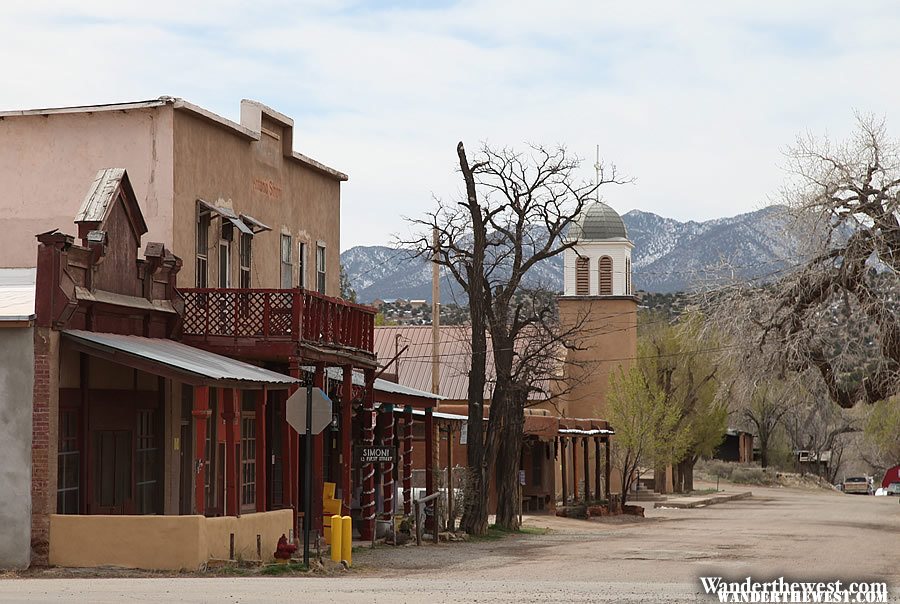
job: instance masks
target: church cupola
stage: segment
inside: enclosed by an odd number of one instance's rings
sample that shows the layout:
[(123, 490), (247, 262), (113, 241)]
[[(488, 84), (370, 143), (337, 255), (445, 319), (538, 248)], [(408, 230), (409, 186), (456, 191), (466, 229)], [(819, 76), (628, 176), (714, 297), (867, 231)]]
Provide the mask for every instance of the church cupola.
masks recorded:
[(633, 296), (631, 260), (631, 253), (634, 246), (628, 238), (625, 225), (620, 215), (608, 205), (599, 200), (586, 205), (580, 215), (570, 228), (567, 237), (569, 241), (576, 240), (575, 246), (564, 251), (564, 296)]

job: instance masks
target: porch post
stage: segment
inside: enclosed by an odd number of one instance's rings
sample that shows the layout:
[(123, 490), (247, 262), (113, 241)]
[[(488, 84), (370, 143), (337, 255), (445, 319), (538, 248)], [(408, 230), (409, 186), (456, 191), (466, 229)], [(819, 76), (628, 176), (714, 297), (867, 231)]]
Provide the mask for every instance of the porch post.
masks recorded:
[[(390, 519), (393, 515), (394, 509), (393, 505), (394, 493), (394, 467), (393, 463), (382, 463), (380, 469), (382, 479), (383, 501), (382, 513)], [(382, 432), (381, 445), (387, 447), (392, 447), (394, 438), (394, 413), (392, 404), (386, 404), (381, 407)]]
[(403, 479), (404, 514), (408, 516), (412, 513), (412, 460), (413, 438), (413, 421), (412, 406), (408, 405), (404, 407), (404, 418), (403, 425), (404, 429), (403, 438)]
[[(294, 511), (294, 531), (295, 537), (299, 535), (299, 504), (299, 433), (288, 424), (286, 418), (286, 398), (285, 401), (285, 423), (288, 433), (287, 443), (288, 449), (288, 457), (286, 462), (289, 466), (290, 483), (285, 486), (289, 493), (289, 505)], [(289, 372), (290, 376), (297, 379), (301, 378), (300, 361), (299, 357), (293, 356), (289, 358)], [(300, 388), (295, 384), (288, 389), (288, 397)], [(295, 302), (294, 309), (299, 307)], [(304, 518), (304, 523), (310, 520)]]
[(568, 498), (567, 457), (565, 437), (560, 436), (558, 440), (559, 444), (559, 456), (561, 460), (562, 495), (562, 503), (564, 507), (568, 504)]
[(602, 496), (602, 491), (601, 487), (602, 481), (602, 469), (601, 458), (600, 437), (594, 437), (595, 461), (595, 498), (599, 500)]
[(255, 411), (256, 425), (255, 475), (256, 485), (256, 512), (263, 512), (267, 510), (267, 476), (268, 462), (266, 454), (266, 410), (268, 390), (264, 387), (256, 393), (256, 407)]
[(235, 438), (237, 429), (239, 429), (238, 390), (233, 388), (220, 390), (224, 393), (224, 410), (223, 417), (225, 424), (225, 438), (226, 442), (225, 467), (226, 496), (223, 515), (240, 516), (239, 481), (240, 445)]
[(605, 481), (605, 489), (606, 499), (609, 500), (611, 492), (610, 488), (610, 478), (611, 474), (610, 463), (611, 458), (610, 447), (611, 445), (609, 437), (606, 438), (605, 455), (604, 475)]
[[(361, 537), (365, 540), (370, 540), (374, 537), (375, 523), (375, 505), (374, 464), (366, 463), (362, 467), (361, 519), (360, 530)], [(375, 370), (367, 367), (364, 371), (365, 379), (365, 392), (361, 416), (363, 435), (363, 444), (370, 447), (374, 445), (374, 433), (373, 429), (374, 411), (374, 384)]]
[(584, 492), (585, 502), (589, 501), (591, 497), (589, 458), (589, 438), (585, 437), (582, 442), (583, 446), (583, 459), (584, 465), (583, 469), (584, 477)]
[[(312, 466), (313, 472), (312, 477), (311, 510), (315, 520), (313, 527), (321, 536), (323, 532), (323, 518), (324, 514), (323, 507), (324, 473), (324, 441), (325, 435), (323, 431), (313, 436), (313, 455)], [(315, 367), (314, 380), (314, 386), (326, 392), (325, 375), (325, 365), (318, 362)]]
[(447, 529), (452, 531), (453, 525), (454, 495), (453, 482), (453, 434), (454, 432), (452, 423), (448, 422), (447, 425), (447, 490)]
[(343, 375), (341, 405), (341, 470), (343, 515), (350, 515), (352, 492), (352, 468), (353, 464), (352, 453), (352, 373), (353, 367), (346, 364), (343, 368)]
[(573, 504), (576, 504), (578, 500), (578, 465), (577, 446), (578, 438), (573, 436), (571, 444), (572, 456), (572, 486)]
[(192, 468), (195, 474), (194, 481), (195, 495), (195, 513), (199, 515), (205, 515), (205, 491), (206, 461), (205, 457), (207, 429), (207, 423), (210, 416), (209, 403), (209, 388), (205, 386), (194, 387), (194, 397), (192, 415), (194, 419), (195, 437), (193, 461)]
[(431, 407), (427, 407), (425, 410), (425, 470), (426, 496), (433, 494), (435, 492), (434, 475), (434, 434), (433, 411)]

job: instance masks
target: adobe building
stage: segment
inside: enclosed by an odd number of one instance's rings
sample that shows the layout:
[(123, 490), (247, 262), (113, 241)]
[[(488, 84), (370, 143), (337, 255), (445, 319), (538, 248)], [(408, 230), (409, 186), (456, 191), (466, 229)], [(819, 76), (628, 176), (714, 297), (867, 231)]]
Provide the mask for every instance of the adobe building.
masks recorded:
[(115, 166), (126, 169), (137, 199), (142, 201), (149, 240), (161, 243), (185, 261), (179, 276), (181, 286), (277, 288), (301, 287), (336, 297), (339, 293), (340, 185), (349, 177), (294, 150), (294, 120), (254, 100), (241, 100), (239, 124), (182, 99), (164, 96), (154, 100), (103, 105), (0, 112), (0, 181), (5, 184), (0, 196), (0, 226), (6, 234), (0, 243), (0, 267), (35, 267), (33, 235), (69, 223), (78, 209), (84, 186), (99, 170)]

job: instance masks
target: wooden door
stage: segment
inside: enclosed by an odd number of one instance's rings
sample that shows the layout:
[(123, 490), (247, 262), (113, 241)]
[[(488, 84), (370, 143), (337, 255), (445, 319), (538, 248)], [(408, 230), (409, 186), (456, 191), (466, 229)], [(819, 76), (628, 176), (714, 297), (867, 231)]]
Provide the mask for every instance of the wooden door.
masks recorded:
[(132, 512), (133, 502), (132, 458), (132, 432), (124, 430), (100, 430), (94, 432), (94, 466), (92, 512), (98, 514), (125, 514)]

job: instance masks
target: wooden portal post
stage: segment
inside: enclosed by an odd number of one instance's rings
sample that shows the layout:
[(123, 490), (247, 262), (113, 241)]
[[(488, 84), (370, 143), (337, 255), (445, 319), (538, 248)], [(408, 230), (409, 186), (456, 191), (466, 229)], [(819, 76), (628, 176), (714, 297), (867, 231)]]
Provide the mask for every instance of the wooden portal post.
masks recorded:
[[(313, 436), (313, 445), (312, 474), (311, 512), (314, 518), (313, 528), (321, 535), (323, 531), (324, 523), (323, 515), (324, 467), (324, 443), (325, 435), (323, 431)], [(325, 365), (317, 362), (315, 369), (313, 386), (326, 391), (325, 376)]]
[(572, 458), (572, 495), (573, 505), (577, 503), (578, 499), (578, 460), (577, 451), (578, 447), (577, 444), (578, 440), (577, 437), (573, 437), (571, 442)]
[(453, 453), (454, 435), (453, 424), (448, 422), (447, 427), (447, 530), (452, 532), (453, 528), (454, 497), (453, 478)]
[(605, 491), (606, 499), (609, 500), (611, 495), (610, 484), (611, 470), (610, 466), (611, 460), (611, 450), (610, 452), (611, 443), (608, 436), (606, 440), (605, 453), (604, 475), (605, 481)]
[[(361, 498), (361, 514), (360, 533), (362, 538), (368, 541), (373, 539), (375, 528), (375, 505), (374, 464), (368, 462), (362, 466), (362, 480), (363, 484)], [(362, 412), (363, 444), (370, 447), (374, 445), (374, 386), (375, 370), (368, 367), (365, 371), (365, 392)]]
[(268, 465), (266, 451), (266, 410), (268, 390), (264, 387), (256, 393), (255, 407), (256, 429), (256, 447), (255, 454), (256, 464), (255, 468), (256, 492), (256, 512), (263, 512), (267, 510), (267, 469)]
[(412, 461), (413, 439), (413, 419), (412, 406), (408, 405), (404, 407), (403, 436), (403, 475), (402, 479), (403, 485), (404, 514), (408, 516), (412, 513)]
[[(394, 464), (389, 462), (380, 464), (380, 469), (382, 480), (382, 493), (383, 501), (382, 512), (387, 518), (392, 518), (394, 510), (393, 502), (394, 498)], [(394, 413), (392, 404), (383, 404), (381, 407), (381, 422), (382, 426), (381, 439), (381, 445), (385, 447), (392, 447), (394, 439)]]
[(589, 438), (585, 437), (582, 442), (583, 446), (583, 459), (584, 465), (583, 469), (584, 477), (584, 497), (586, 503), (590, 501), (591, 495), (589, 457)]
[(211, 414), (209, 407), (209, 388), (205, 386), (194, 387), (194, 397), (192, 415), (194, 419), (195, 435), (193, 462), (194, 477), (195, 481), (194, 485), (195, 513), (199, 515), (205, 515), (205, 489), (207, 462), (205, 457), (208, 420)]
[[(285, 487), (289, 492), (289, 505), (294, 511), (294, 529), (295, 539), (299, 534), (299, 449), (299, 433), (287, 423), (286, 402), (287, 398), (299, 389), (299, 384), (294, 384), (289, 388), (285, 402), (285, 422), (288, 432), (288, 457), (285, 463), (289, 465), (289, 475), (290, 481)], [(301, 379), (300, 358), (292, 355), (289, 359), (289, 375), (296, 379)], [(300, 308), (295, 302), (294, 309)], [(304, 523), (310, 520), (304, 518)]]
[(223, 418), (225, 426), (225, 486), (226, 490), (225, 497), (224, 515), (240, 516), (239, 484), (240, 456), (240, 445), (239, 440), (236, 436), (240, 427), (239, 420), (240, 415), (238, 395), (239, 391), (233, 388), (219, 390), (220, 397), (224, 402), (224, 409)]
[(343, 515), (349, 516), (351, 512), (352, 484), (352, 386), (352, 366), (346, 364), (343, 368), (343, 374), (341, 404), (341, 479)]
[(595, 495), (596, 499), (600, 499), (603, 492), (601, 488), (602, 480), (602, 467), (601, 458), (600, 437), (594, 437), (595, 461)]
[(558, 440), (559, 444), (559, 454), (561, 461), (562, 494), (562, 503), (564, 507), (568, 504), (568, 498), (567, 459), (566, 442), (564, 437), (560, 436)]
[[(433, 408), (429, 407), (425, 409), (425, 475), (426, 497), (435, 493), (434, 453), (435, 455)], [(432, 514), (432, 527), (437, 526), (438, 520), (436, 514)], [(435, 513), (438, 509), (436, 500), (432, 500), (432, 509)]]

